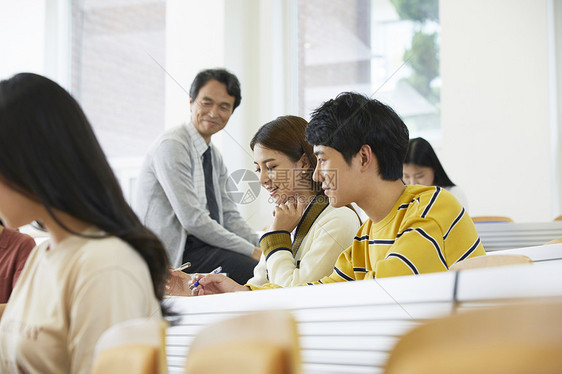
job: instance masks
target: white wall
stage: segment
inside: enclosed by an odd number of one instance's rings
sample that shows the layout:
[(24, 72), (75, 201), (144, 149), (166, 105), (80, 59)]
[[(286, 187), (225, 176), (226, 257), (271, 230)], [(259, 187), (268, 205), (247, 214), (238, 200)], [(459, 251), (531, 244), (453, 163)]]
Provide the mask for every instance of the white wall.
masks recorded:
[(224, 0), (197, 1), (191, 0), (166, 0), (166, 61), (158, 62), (166, 69), (166, 128), (173, 127), (178, 125), (189, 118), (189, 88), (194, 77), (201, 69), (224, 66)]
[[(297, 114), (296, 85), (296, 71), (291, 64), (292, 58), (297, 52), (295, 28), (292, 28), (291, 1), (275, 0), (266, 1), (260, 0), (226, 0), (225, 5), (225, 43), (225, 65), (237, 73), (242, 85), (242, 103), (236, 114), (227, 126), (223, 139), (222, 149), (230, 172), (241, 169), (255, 170), (252, 153), (249, 147), (249, 142), (259, 127), (280, 115)], [(266, 191), (262, 190), (257, 199), (251, 203), (238, 205), (242, 214), (255, 229), (262, 230), (271, 223), (272, 205), (268, 203)]]
[(20, 0), (16, 1), (0, 0), (0, 47), (2, 51), (0, 62), (0, 79), (6, 79), (19, 72), (31, 72), (44, 75), (56, 81), (68, 90), (70, 86), (70, 23), (70, 4), (68, 0)]
[(562, 215), (562, 0), (548, 0), (548, 9), (550, 16), (548, 20), (549, 30), (549, 72), (550, 94), (551, 140), (551, 152), (552, 156), (551, 173), (553, 176), (552, 184), (553, 198), (553, 211), (555, 216)]
[(553, 205), (561, 191), (553, 191), (549, 89), (549, 56), (547, 26), (547, 1), (529, 0), (472, 0), (440, 0), (440, 11), (442, 27), (441, 72), (443, 82), (442, 95), (442, 113), (443, 139), (440, 157), (451, 178), (464, 189), (468, 196), (471, 215), (507, 215), (520, 222), (552, 220), (559, 208)]
[(45, 1), (39, 0), (20, 0), (16, 1), (4, 0), (0, 0), (0, 46), (1, 50), (0, 67), (0, 79), (6, 79), (19, 72), (32, 72), (40, 74), (44, 74), (45, 28)]

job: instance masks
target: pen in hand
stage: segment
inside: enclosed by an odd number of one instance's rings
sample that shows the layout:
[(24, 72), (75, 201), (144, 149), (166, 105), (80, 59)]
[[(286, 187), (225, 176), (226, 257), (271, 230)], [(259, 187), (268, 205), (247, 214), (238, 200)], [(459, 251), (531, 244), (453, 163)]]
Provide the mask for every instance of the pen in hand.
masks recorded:
[[(209, 273), (210, 274), (217, 274), (221, 272), (222, 271), (222, 267), (220, 266), (218, 267)], [(194, 283), (189, 286), (189, 289), (192, 289), (198, 286), (199, 284), (199, 280), (198, 280), (194, 282)]]
[(182, 265), (175, 269), (173, 270), (181, 271), (190, 267), (191, 265), (191, 263), (189, 262), (187, 262), (183, 264)]

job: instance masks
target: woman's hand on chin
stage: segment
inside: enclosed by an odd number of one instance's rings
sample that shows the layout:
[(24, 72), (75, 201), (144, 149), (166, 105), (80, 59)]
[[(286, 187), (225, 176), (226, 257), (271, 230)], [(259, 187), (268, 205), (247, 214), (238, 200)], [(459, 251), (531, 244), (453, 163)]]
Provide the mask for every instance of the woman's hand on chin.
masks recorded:
[(289, 197), (285, 203), (277, 205), (274, 209), (273, 213), (274, 219), (268, 231), (285, 231), (292, 232), (299, 223), (308, 204), (308, 202), (306, 198), (297, 194)]

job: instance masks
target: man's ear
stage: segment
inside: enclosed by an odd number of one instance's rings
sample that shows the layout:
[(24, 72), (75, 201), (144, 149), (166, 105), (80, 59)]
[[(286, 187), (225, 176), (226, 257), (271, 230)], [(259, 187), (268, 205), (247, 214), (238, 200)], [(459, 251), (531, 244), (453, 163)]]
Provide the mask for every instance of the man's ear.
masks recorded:
[(366, 144), (364, 144), (360, 149), (357, 155), (359, 158), (361, 170), (367, 170), (371, 165), (375, 158), (374, 154), (370, 146)]

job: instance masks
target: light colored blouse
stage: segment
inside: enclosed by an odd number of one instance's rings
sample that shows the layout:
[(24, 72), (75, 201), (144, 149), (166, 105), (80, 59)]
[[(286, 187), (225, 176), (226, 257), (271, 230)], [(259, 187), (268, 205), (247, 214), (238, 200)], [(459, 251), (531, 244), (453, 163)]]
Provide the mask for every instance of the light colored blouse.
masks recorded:
[[(147, 265), (140, 255), (126, 243), (115, 237), (93, 239), (71, 236), (56, 244), (46, 241), (32, 251), (0, 321), (0, 373), (67, 373), (90, 374), (94, 348), (100, 335), (109, 327), (124, 320), (143, 317), (161, 317), (160, 306), (154, 294), (151, 278)], [(99, 230), (91, 228), (83, 233), (102, 234)]]
[(254, 271), (254, 277), (248, 281), (248, 285), (259, 286), (269, 283), (274, 283), (283, 287), (287, 287), (318, 280), (332, 272), (336, 261), (341, 252), (348, 248), (352, 243), (355, 235), (360, 226), (358, 215), (351, 209), (347, 207), (335, 208), (329, 205), (326, 196), (319, 195), (306, 209), (300, 222), (295, 230), (294, 241), (289, 232), (285, 231), (268, 232), (262, 236), (260, 243), (263, 253), (259, 262)]

